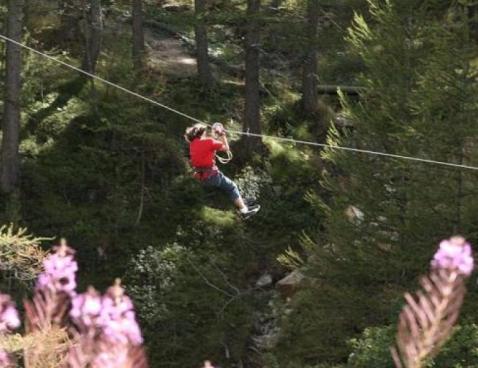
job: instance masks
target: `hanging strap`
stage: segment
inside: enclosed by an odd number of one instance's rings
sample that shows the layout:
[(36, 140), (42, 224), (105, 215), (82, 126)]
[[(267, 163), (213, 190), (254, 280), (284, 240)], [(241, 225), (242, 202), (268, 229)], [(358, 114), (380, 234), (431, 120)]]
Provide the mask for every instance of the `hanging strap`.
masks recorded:
[(222, 164), (227, 164), (232, 160), (233, 156), (232, 152), (229, 150), (227, 151), (226, 152), (226, 157), (222, 157), (217, 153), (216, 152), (216, 157), (218, 161)]

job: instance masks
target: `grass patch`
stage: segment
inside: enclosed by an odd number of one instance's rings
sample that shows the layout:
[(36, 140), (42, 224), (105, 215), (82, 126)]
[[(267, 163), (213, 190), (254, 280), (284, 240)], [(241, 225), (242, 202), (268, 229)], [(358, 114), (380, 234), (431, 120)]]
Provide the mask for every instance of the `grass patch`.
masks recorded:
[(236, 221), (236, 217), (232, 211), (228, 211), (220, 210), (205, 206), (202, 209), (200, 213), (201, 218), (207, 223), (222, 227), (229, 227), (234, 225)]
[(300, 151), (295, 146), (295, 144), (286, 142), (282, 142), (275, 139), (269, 138), (264, 138), (264, 142), (269, 149), (271, 159), (280, 158), (278, 157), (286, 158), (290, 162), (298, 162), (303, 160), (303, 157)]

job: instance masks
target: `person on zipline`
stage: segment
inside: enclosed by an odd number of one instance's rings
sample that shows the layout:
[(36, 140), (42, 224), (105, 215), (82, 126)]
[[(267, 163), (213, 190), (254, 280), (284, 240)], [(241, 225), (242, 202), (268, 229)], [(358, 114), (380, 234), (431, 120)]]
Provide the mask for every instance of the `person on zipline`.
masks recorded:
[(238, 209), (244, 219), (248, 218), (257, 213), (260, 209), (260, 205), (247, 206), (242, 197), (235, 182), (223, 174), (215, 164), (216, 151), (229, 152), (230, 150), (226, 134), (222, 124), (217, 123), (213, 125), (212, 132), (217, 138), (216, 139), (208, 133), (208, 127), (204, 124), (197, 124), (186, 129), (185, 138), (189, 145), (190, 157), (190, 161), (194, 171), (194, 177), (200, 181), (204, 186), (218, 188), (226, 193)]

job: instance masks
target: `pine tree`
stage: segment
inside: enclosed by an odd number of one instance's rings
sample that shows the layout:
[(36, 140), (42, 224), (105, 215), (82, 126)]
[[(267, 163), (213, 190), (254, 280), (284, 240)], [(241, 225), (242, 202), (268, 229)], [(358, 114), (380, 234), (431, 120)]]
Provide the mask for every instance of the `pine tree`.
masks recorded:
[(143, 0), (133, 0), (132, 3), (132, 53), (134, 65), (136, 70), (141, 70), (143, 66), (145, 49), (145, 44), (143, 23), (144, 19), (143, 4)]
[(96, 69), (96, 65), (100, 54), (103, 28), (103, 21), (101, 0), (90, 0), (88, 11), (85, 10), (85, 17), (87, 20), (85, 26), (85, 57), (83, 61), (83, 69), (90, 73), (95, 73)]
[[(21, 47), (9, 42), (6, 47), (6, 65), (5, 88), (5, 95), (2, 128), (2, 149), (1, 188), (4, 193), (11, 193), (18, 189), (19, 173), (20, 169), (19, 148), (20, 126), (20, 104), (21, 82), (21, 70), (22, 66), (21, 57)], [(24, 1), (9, 0), (8, 5), (7, 36), (16, 41), (21, 42), (22, 29), (23, 25), (23, 13)]]
[(318, 106), (318, 92), (317, 88), (318, 80), (318, 59), (317, 46), (319, 15), (319, 2), (315, 0), (309, 0), (307, 3), (307, 17), (306, 36), (308, 40), (304, 54), (302, 88), (302, 102), (305, 114), (313, 114), (317, 112)]
[[(345, 342), (368, 326), (388, 323), (401, 296), (401, 290), (413, 283), (422, 269), (427, 267), (427, 262), (438, 240), (457, 232), (464, 232), (467, 236), (476, 232), (472, 216), (478, 205), (472, 190), (476, 172), (329, 149), (322, 154), (329, 164), (323, 183), (330, 192), (332, 200), (317, 202), (326, 214), (325, 230), (317, 235), (317, 244), (309, 244), (313, 250), (307, 265), (308, 274), (315, 280), (312, 286), (299, 294), (293, 304), (294, 312), (286, 323), (284, 344), (293, 342), (301, 349), (291, 350), (292, 358), (307, 363), (320, 361), (345, 359), (348, 353)], [(345, 114), (354, 126), (354, 132), (331, 131), (328, 143), (469, 165), (476, 164), (478, 159), (474, 141), (478, 132), (473, 120), (478, 108), (470, 63), (474, 52), (469, 43), (466, 18), (461, 7), (443, 8), (441, 1), (386, 1), (370, 0), (371, 25), (358, 15), (349, 33), (350, 46), (359, 54), (366, 68), (359, 82), (365, 87), (358, 104), (343, 100)]]
[[(243, 130), (256, 134), (261, 134), (262, 130), (261, 126), (260, 95), (260, 55), (259, 46), (260, 40), (260, 25), (259, 20), (261, 0), (247, 0), (247, 15), (248, 19), (245, 40), (245, 98), (244, 115)], [(260, 146), (261, 142), (260, 138), (247, 137), (248, 148), (255, 148)]]
[(195, 0), (195, 12), (196, 18), (194, 30), (195, 29), (196, 52), (197, 56), (197, 66), (199, 79), (203, 88), (209, 89), (213, 86), (214, 80), (209, 63), (208, 48), (208, 44), (207, 27), (203, 18), (204, 18), (206, 11), (206, 6), (207, 4), (205, 0)]

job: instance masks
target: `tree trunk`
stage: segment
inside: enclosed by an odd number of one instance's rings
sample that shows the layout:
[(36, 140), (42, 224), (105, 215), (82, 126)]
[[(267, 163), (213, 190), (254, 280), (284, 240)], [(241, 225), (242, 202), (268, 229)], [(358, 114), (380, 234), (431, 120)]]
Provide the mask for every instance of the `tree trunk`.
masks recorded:
[[(18, 186), (19, 170), (19, 144), (20, 122), (20, 104), (21, 82), (21, 70), (22, 64), (20, 47), (9, 42), (6, 44), (6, 69), (4, 110), (2, 132), (2, 155), (1, 188), (4, 193), (11, 193), (16, 190)], [(8, 37), (16, 41), (21, 42), (22, 29), (23, 25), (23, 14), (24, 0), (8, 0), (8, 7), (7, 32)]]
[(206, 89), (210, 89), (214, 82), (210, 67), (208, 53), (208, 41), (206, 25), (204, 21), (205, 9), (205, 0), (195, 0), (195, 39), (196, 43), (197, 65), (199, 79), (202, 85)]
[(132, 24), (133, 42), (132, 53), (134, 65), (135, 69), (139, 71), (143, 68), (144, 56), (145, 48), (144, 33), (143, 22), (144, 18), (143, 7), (143, 0), (132, 0)]
[(90, 0), (90, 5), (89, 10), (86, 15), (85, 33), (86, 47), (85, 58), (83, 64), (83, 69), (90, 73), (95, 73), (97, 61), (100, 55), (103, 26), (101, 4), (101, 0)]
[(467, 16), (468, 17), (469, 29), (472, 34), (475, 38), (475, 40), (478, 33), (478, 3), (475, 3), (468, 5)]
[[(243, 127), (244, 131), (248, 131), (252, 133), (261, 134), (260, 103), (260, 82), (259, 78), (260, 64), (260, 51), (259, 47), (260, 37), (260, 27), (259, 18), (260, 0), (247, 0), (247, 15), (248, 21), (245, 39), (245, 106)], [(248, 148), (257, 147), (261, 142), (261, 138), (248, 137), (247, 141)]]
[(66, 42), (76, 42), (80, 37), (80, 33), (79, 20), (81, 17), (81, 3), (77, 0), (60, 0), (59, 3), (60, 25), (57, 35), (59, 44)]
[(303, 75), (302, 98), (303, 106), (305, 114), (313, 114), (317, 112), (318, 108), (318, 93), (317, 89), (318, 79), (318, 58), (317, 54), (318, 32), (319, 10), (319, 5), (317, 0), (307, 0), (307, 24), (305, 28), (307, 41), (306, 46), (306, 50), (304, 54)]

